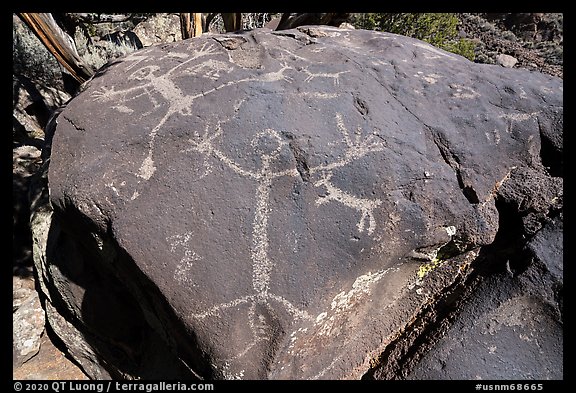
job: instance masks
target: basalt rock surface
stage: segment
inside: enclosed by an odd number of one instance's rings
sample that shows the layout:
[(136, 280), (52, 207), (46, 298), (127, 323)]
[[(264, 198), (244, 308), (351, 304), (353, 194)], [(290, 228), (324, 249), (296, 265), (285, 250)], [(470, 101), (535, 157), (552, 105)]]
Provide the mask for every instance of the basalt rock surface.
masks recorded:
[(97, 74), (58, 116), (47, 179), (52, 212), (43, 215), (45, 229), (36, 239), (36, 263), (47, 299), (48, 320), (90, 376), (104, 378), (227, 378), (272, 379), (394, 377), (414, 352), (420, 336), (443, 315), (442, 307), (466, 288), (472, 274), (491, 261), (483, 256), (500, 232), (503, 206), (522, 223), (529, 236), (536, 236), (552, 214), (562, 208), (562, 80), (539, 73), (474, 63), (417, 40), (380, 32), (307, 26), (275, 33), (263, 28), (237, 34), (213, 35), (145, 48), (117, 61)]

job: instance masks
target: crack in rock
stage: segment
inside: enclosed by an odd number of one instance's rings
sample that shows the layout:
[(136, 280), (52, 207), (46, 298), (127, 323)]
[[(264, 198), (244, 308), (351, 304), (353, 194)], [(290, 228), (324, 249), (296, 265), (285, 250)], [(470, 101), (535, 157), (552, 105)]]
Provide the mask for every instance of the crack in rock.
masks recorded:
[(353, 102), (354, 106), (358, 111), (360, 114), (364, 116), (368, 114), (369, 110), (368, 105), (362, 98), (355, 96)]
[(78, 131), (86, 132), (86, 129), (77, 125), (73, 120), (66, 116), (63, 116), (64, 119), (68, 122)]
[(444, 141), (440, 135), (430, 127), (425, 125), (432, 135), (432, 140), (438, 149), (445, 163), (452, 168), (456, 176), (458, 184), (465, 198), (472, 204), (478, 204), (480, 201), (476, 191), (471, 184), (467, 184), (463, 176), (459, 158), (449, 147), (446, 141)]
[(221, 46), (225, 48), (225, 49), (232, 50), (238, 49), (241, 45), (247, 42), (248, 42), (246, 38), (240, 36), (236, 37), (233, 37), (226, 36), (222, 37), (212, 37), (214, 41), (218, 42)]
[(308, 182), (310, 178), (310, 169), (309, 169), (307, 153), (302, 149), (297, 140), (294, 134), (285, 131), (281, 133), (290, 141), (288, 145), (291, 152), (295, 159), (296, 163), (296, 168), (303, 182)]

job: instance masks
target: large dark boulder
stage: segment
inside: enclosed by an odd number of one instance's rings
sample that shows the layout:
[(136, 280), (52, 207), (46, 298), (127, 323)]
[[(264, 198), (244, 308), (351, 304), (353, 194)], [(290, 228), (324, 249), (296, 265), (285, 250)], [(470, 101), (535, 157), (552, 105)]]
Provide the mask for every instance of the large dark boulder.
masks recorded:
[[(506, 185), (527, 173), (554, 185), (530, 199), (536, 207), (525, 224), (536, 234), (549, 211), (562, 199), (561, 178), (551, 176), (561, 162), (562, 80), (541, 74), (477, 64), (414, 39), (379, 32), (321, 27), (305, 27), (279, 32), (262, 29), (237, 34), (213, 35), (146, 48), (123, 58), (96, 75), (59, 116), (53, 140), (48, 180), (53, 215), (44, 215), (51, 225), (37, 243), (46, 256), (37, 258), (52, 312), (47, 314), (90, 375), (103, 377), (304, 378), (352, 378), (393, 375), (430, 320), (482, 262), (482, 250), (493, 242), (501, 224), (500, 205), (520, 207), (522, 188), (516, 192)], [(74, 330), (81, 332), (86, 341), (79, 347)]]
[[(562, 283), (563, 261), (562, 216), (547, 220), (542, 229), (528, 243), (525, 250), (524, 260), (531, 260), (530, 265), (519, 268), (509, 264), (507, 269), (489, 276), (479, 285), (473, 296), (464, 303), (454, 323), (447, 332), (410, 372), (409, 379), (453, 379), (560, 380), (564, 378), (563, 361), (563, 330)], [(522, 254), (521, 250), (516, 250), (517, 254)]]

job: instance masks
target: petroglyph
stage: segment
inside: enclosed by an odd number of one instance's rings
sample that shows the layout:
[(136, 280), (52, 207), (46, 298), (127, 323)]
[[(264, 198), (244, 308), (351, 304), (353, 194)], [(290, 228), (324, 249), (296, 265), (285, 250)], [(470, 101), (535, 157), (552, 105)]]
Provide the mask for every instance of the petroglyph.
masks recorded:
[(112, 107), (114, 108), (112, 109), (118, 110), (116, 111), (121, 112), (129, 114), (134, 112), (134, 110), (130, 108), (123, 105), (117, 105)]
[[(122, 180), (116, 187), (115, 181), (111, 181), (110, 183), (105, 183), (104, 185), (112, 191), (116, 197), (126, 198), (127, 194), (123, 191), (123, 189), (126, 185), (126, 180)], [(129, 199), (132, 200), (136, 199), (139, 195), (139, 192), (135, 190), (132, 194)]]
[(497, 145), (499, 144), (501, 139), (499, 131), (497, 129), (493, 129), (492, 132), (493, 133), (485, 132), (486, 137), (489, 142), (492, 142)]
[[(300, 56), (286, 49), (279, 47), (274, 49), (281, 52), (278, 56), (278, 60), (285, 62), (288, 60), (292, 61), (295, 60), (299, 60), (305, 62), (310, 62), (310, 59)], [(285, 37), (280, 35), (277, 37), (285, 38), (287, 37)]]
[[(225, 82), (211, 89), (192, 95), (187, 95), (176, 85), (172, 79), (176, 70), (199, 58), (217, 53), (214, 44), (209, 46), (205, 43), (202, 47), (191, 55), (186, 61), (182, 62), (165, 72), (161, 72), (159, 67), (154, 65), (143, 66), (129, 75), (128, 79), (145, 83), (121, 90), (117, 90), (113, 87), (109, 88), (104, 86), (92, 93), (92, 97), (97, 101), (121, 100), (121, 104), (114, 107), (121, 112), (126, 113), (131, 109), (123, 104), (146, 94), (155, 108), (167, 107), (165, 114), (151, 131), (148, 136), (148, 152), (139, 169), (137, 175), (142, 179), (146, 181), (152, 177), (156, 170), (153, 155), (156, 136), (169, 118), (176, 114), (187, 116), (192, 114), (194, 101), (207, 96), (220, 90), (233, 85), (250, 82), (261, 82), (266, 83), (282, 81), (291, 82), (293, 79), (285, 74), (287, 70), (293, 69), (284, 62), (277, 71), (268, 72), (258, 76), (239, 79)], [(213, 80), (217, 80), (220, 76), (220, 71), (231, 72), (232, 68), (224, 63), (213, 59), (209, 59), (190, 68), (187, 72)], [(162, 104), (158, 104), (153, 94), (160, 94), (163, 100)], [(147, 57), (136, 57), (138, 64)], [(205, 68), (213, 71), (206, 73), (201, 73)]]
[(225, 73), (229, 73), (233, 71), (233, 67), (226, 63), (222, 61), (211, 59), (205, 61), (187, 70), (183, 73), (187, 74), (200, 77), (206, 77), (210, 79), (215, 81), (221, 77), (221, 72)]
[[(270, 71), (257, 76), (243, 78), (222, 83), (206, 91), (191, 95), (187, 95), (177, 86), (173, 80), (176, 71), (188, 64), (189, 68), (181, 73), (217, 80), (221, 77), (221, 73), (228, 73), (234, 70), (232, 66), (216, 59), (208, 59), (200, 63), (190, 66), (189, 64), (197, 59), (218, 53), (214, 44), (205, 44), (190, 55), (182, 53), (170, 53), (165, 56), (186, 60), (164, 72), (157, 65), (143, 65), (128, 76), (128, 80), (142, 82), (129, 88), (117, 90), (113, 87), (104, 86), (92, 93), (93, 100), (104, 102), (113, 100), (121, 102), (112, 107), (122, 113), (130, 113), (134, 110), (125, 104), (142, 96), (147, 96), (153, 106), (153, 110), (165, 108), (165, 113), (158, 123), (148, 134), (148, 151), (136, 174), (140, 179), (147, 181), (154, 175), (156, 168), (153, 155), (157, 135), (169, 118), (174, 115), (191, 116), (196, 100), (207, 96), (225, 88), (238, 84), (251, 82), (272, 83), (282, 81), (293, 83), (293, 77), (286, 75), (286, 71), (294, 69), (284, 62), (280, 63), (280, 68), (275, 71)], [(307, 75), (304, 81), (309, 82), (315, 78), (332, 78), (335, 85), (339, 84), (341, 75), (350, 71), (343, 71), (332, 73), (314, 73), (303, 67), (302, 71)], [(312, 96), (316, 98), (328, 99), (338, 97), (334, 93), (308, 92), (308, 96)], [(127, 58), (127, 61), (136, 61), (126, 69), (131, 69), (136, 65), (146, 60), (147, 56), (135, 55)], [(161, 98), (161, 103), (156, 99), (159, 94)], [(138, 197), (138, 192), (132, 195)], [(152, 112), (148, 112), (142, 115), (147, 115)]]
[[(56, 147), (60, 158), (51, 163), (52, 201), (59, 206), (73, 205), (100, 228), (112, 225), (123, 258), (148, 277), (157, 299), (147, 299), (167, 317), (162, 321), (170, 331), (181, 332), (173, 338), (187, 364), (170, 372), (209, 378), (254, 378), (287, 379), (383, 377), (397, 369), (381, 361), (430, 306), (471, 273), (461, 267), (460, 249), (481, 248), (497, 236), (498, 220), (495, 198), (515, 199), (521, 176), (546, 180), (562, 170), (555, 157), (561, 153), (561, 95), (539, 93), (538, 85), (549, 85), (558, 94), (558, 81), (531, 73), (529, 78), (495, 67), (478, 69), (460, 56), (449, 62), (446, 54), (413, 45), (414, 39), (367, 31), (342, 32), (340, 38), (311, 40), (293, 31), (294, 38), (260, 30), (230, 35), (247, 37), (218, 44), (211, 36), (144, 49), (139, 54), (118, 61), (89, 82), (88, 89), (68, 106), (66, 118), (77, 119), (92, 115), (80, 125), (59, 124)], [(410, 257), (411, 249), (424, 253), (438, 249), (422, 261)], [(441, 161), (437, 146), (445, 154), (459, 176)], [(512, 164), (527, 170), (516, 175), (506, 173)], [(542, 168), (541, 144), (551, 167)], [(438, 269), (422, 279), (418, 273)], [(78, 220), (74, 213), (61, 219)]]
[(540, 112), (538, 110), (537, 112), (527, 113), (505, 113), (498, 116), (498, 118), (502, 118), (507, 120), (512, 121), (520, 122), (535, 118)]
[(333, 81), (334, 85), (338, 85), (340, 82), (340, 75), (350, 72), (349, 70), (332, 73), (315, 73), (311, 72), (306, 68), (302, 68), (302, 70), (301, 71), (308, 75), (305, 80), (305, 82), (309, 82), (313, 80), (315, 78), (329, 78), (333, 79)]
[(293, 69), (285, 63), (281, 63), (282, 67), (278, 71), (265, 73), (261, 76), (257, 78), (248, 78), (246, 81), (274, 82), (283, 80), (288, 82), (292, 82), (293, 78), (284, 75), (285, 71), (291, 69), (289, 70)]
[(414, 74), (414, 77), (421, 79), (430, 84), (435, 84), (441, 76), (437, 74), (433, 73), (434, 74), (422, 75), (425, 74), (421, 71), (418, 71), (417, 74)]
[(297, 95), (308, 98), (321, 99), (332, 99), (337, 98), (341, 96), (341, 94), (337, 93), (333, 93), (313, 92), (301, 92)]
[[(268, 233), (270, 214), (270, 196), (273, 180), (280, 177), (296, 177), (300, 176), (295, 166), (281, 170), (272, 170), (272, 165), (276, 163), (283, 149), (290, 149), (290, 140), (281, 133), (272, 129), (266, 129), (256, 133), (250, 143), (253, 149), (260, 158), (260, 166), (256, 170), (243, 167), (220, 150), (217, 145), (223, 135), (222, 122), (217, 122), (213, 127), (213, 133), (207, 125), (203, 135), (195, 134), (193, 138), (189, 139), (190, 147), (182, 150), (182, 153), (196, 152), (221, 162), (229, 169), (238, 175), (256, 182), (254, 217), (252, 223), (251, 255), (252, 269), (252, 294), (248, 294), (225, 303), (218, 304), (204, 311), (192, 314), (190, 318), (199, 320), (220, 317), (228, 310), (237, 310), (240, 305), (248, 305), (247, 313), (253, 338), (242, 351), (226, 361), (233, 360), (243, 356), (259, 342), (271, 340), (272, 333), (264, 315), (258, 313), (256, 307), (258, 305), (269, 311), (269, 315), (274, 315), (273, 303), (282, 307), (297, 320), (312, 322), (316, 319), (283, 297), (270, 291), (270, 282), (275, 263), (270, 256), (270, 244)], [(318, 179), (312, 183), (316, 187), (324, 187), (329, 194), (320, 201), (316, 201), (316, 206), (331, 201), (359, 211), (361, 216), (357, 226), (359, 232), (365, 231), (372, 236), (376, 227), (374, 211), (383, 201), (376, 199), (359, 198), (337, 187), (330, 182), (334, 169), (342, 167), (372, 152), (383, 151), (384, 143), (374, 135), (363, 137), (359, 127), (353, 137), (346, 128), (341, 114), (336, 113), (336, 125), (346, 147), (344, 156), (334, 162), (310, 167), (310, 173), (318, 174)], [(353, 286), (353, 292), (349, 297), (358, 293), (367, 291), (368, 285), (380, 279), (385, 271), (361, 276)], [(186, 243), (189, 239), (184, 237), (172, 243), (177, 244)], [(186, 262), (195, 260), (189, 253)]]
[(317, 47), (313, 47), (308, 50), (312, 53), (322, 54), (325, 50), (325, 47), (319, 46)]
[(540, 113), (540, 111), (529, 113), (503, 113), (497, 117), (505, 120), (507, 124), (505, 132), (509, 134), (511, 133), (513, 124), (517, 122), (522, 122), (533, 119), (537, 119), (537, 117)]
[(473, 88), (457, 84), (450, 84), (449, 87), (457, 90), (452, 94), (455, 98), (466, 99), (473, 99), (480, 96), (480, 94), (472, 89)]
[(371, 287), (389, 273), (400, 270), (398, 265), (372, 273), (373, 272), (369, 272), (356, 278), (349, 291), (343, 291), (337, 294), (332, 300), (329, 311), (320, 313), (316, 318), (314, 324), (319, 327), (318, 335), (329, 335), (337, 322), (345, 312), (352, 308), (355, 304), (362, 301), (362, 299), (371, 293)]
[(230, 370), (230, 364), (229, 362), (225, 362), (221, 369), (221, 371), (223, 375), (226, 380), (242, 380), (244, 376), (245, 370), (240, 370), (240, 371), (236, 373), (232, 373), (228, 370)]
[(369, 153), (383, 151), (385, 148), (385, 142), (375, 133), (369, 135), (363, 139), (361, 129), (357, 128), (354, 139), (352, 138), (344, 123), (342, 116), (339, 112), (335, 114), (338, 129), (343, 137), (342, 143), (343, 141), (346, 145), (346, 149), (344, 157), (334, 162), (325, 164), (310, 168), (310, 175), (320, 171), (332, 171), (332, 170), (349, 164), (354, 160), (360, 159)]
[[(199, 171), (199, 180), (213, 173), (217, 161), (219, 167), (254, 183), (254, 204), (250, 245), (250, 260), (252, 268), (251, 288), (234, 299), (191, 313), (188, 318), (199, 321), (209, 318), (225, 318), (230, 313), (241, 313), (247, 317), (252, 336), (250, 342), (242, 344), (225, 362), (232, 362), (258, 347), (258, 343), (272, 340), (277, 332), (272, 327), (278, 309), (283, 309), (296, 320), (312, 324), (317, 320), (299, 305), (273, 292), (271, 282), (276, 263), (270, 252), (269, 223), (271, 216), (270, 199), (274, 180), (281, 177), (300, 178), (297, 160), (291, 149), (289, 133), (266, 128), (254, 134), (250, 144), (258, 159), (254, 160), (256, 167), (249, 167), (230, 156), (222, 148), (225, 126), (231, 119), (216, 121), (206, 121), (203, 131), (191, 130), (188, 146), (180, 153), (195, 153), (205, 171)], [(138, 97), (145, 97), (152, 106), (148, 113), (164, 111), (159, 121), (147, 134), (147, 153), (135, 174), (139, 184), (152, 178), (157, 170), (154, 160), (155, 141), (159, 133), (172, 116), (192, 116), (196, 101), (234, 85), (252, 83), (293, 83), (295, 78), (307, 83), (316, 78), (332, 79), (334, 85), (340, 84), (340, 77), (351, 71), (325, 72), (312, 72), (307, 68), (296, 70), (281, 60), (275, 69), (261, 71), (257, 74), (218, 83), (227, 74), (233, 72), (236, 66), (211, 56), (217, 54), (225, 59), (227, 55), (216, 50), (218, 43), (206, 44), (191, 54), (171, 53), (165, 55), (167, 63), (171, 57), (178, 63), (165, 71), (156, 65), (146, 64), (147, 57), (134, 55), (127, 60), (135, 62), (127, 68), (132, 71), (127, 79), (133, 83), (131, 87), (121, 89), (103, 86), (91, 95), (94, 100), (102, 102), (114, 101), (114, 109), (123, 114), (131, 114), (131, 107)], [(360, 215), (356, 227), (358, 232), (373, 235), (377, 227), (377, 217), (375, 212), (382, 203), (380, 199), (361, 198), (337, 186), (332, 180), (334, 171), (370, 154), (384, 150), (386, 144), (377, 133), (365, 134), (359, 126), (355, 131), (349, 131), (341, 114), (336, 112), (336, 128), (342, 139), (334, 141), (344, 147), (340, 156), (331, 161), (308, 167), (309, 185), (326, 191), (326, 197), (317, 199), (315, 206), (319, 207), (328, 202), (355, 210)], [(195, 265), (205, 257), (192, 250), (193, 231), (166, 237), (171, 252), (179, 258), (173, 276), (176, 281), (184, 285), (199, 285), (192, 282)], [(212, 88), (193, 94), (186, 93), (176, 83), (176, 77), (186, 75), (216, 81)], [(385, 273), (379, 272), (360, 276), (353, 286), (352, 296), (357, 297)], [(317, 91), (298, 91), (297, 95), (305, 98), (332, 99), (340, 97), (340, 93)], [(109, 184), (111, 189), (118, 197), (126, 182)], [(248, 99), (233, 102), (231, 109), (236, 114)], [(293, 156), (294, 161), (282, 168), (281, 160)], [(139, 197), (139, 190), (131, 190), (131, 201)], [(285, 52), (279, 55), (286, 59)]]
[(356, 197), (334, 186), (330, 181), (332, 174), (330, 173), (324, 175), (321, 179), (314, 183), (315, 186), (323, 186), (326, 188), (327, 194), (318, 198), (315, 203), (319, 206), (330, 201), (337, 201), (348, 207), (358, 210), (361, 214), (361, 218), (357, 225), (358, 231), (363, 233), (365, 226), (367, 220), (368, 222), (368, 226), (367, 231), (369, 235), (373, 234), (376, 224), (373, 212), (382, 202), (379, 198), (373, 200)]
[(170, 243), (170, 252), (176, 252), (176, 250), (180, 245), (184, 250), (184, 255), (180, 260), (174, 273), (174, 279), (181, 283), (190, 283), (189, 272), (195, 262), (201, 259), (195, 252), (191, 250), (188, 244), (191, 238), (192, 232), (187, 232), (182, 235), (176, 235), (169, 237), (166, 240)]

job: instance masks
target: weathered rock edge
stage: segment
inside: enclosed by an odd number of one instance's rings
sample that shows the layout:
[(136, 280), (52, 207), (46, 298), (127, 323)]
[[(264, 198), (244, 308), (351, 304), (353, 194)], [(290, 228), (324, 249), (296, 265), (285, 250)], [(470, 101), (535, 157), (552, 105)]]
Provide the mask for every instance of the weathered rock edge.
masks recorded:
[[(384, 327), (375, 323), (369, 312), (375, 312), (375, 308), (362, 310), (358, 319), (343, 318), (338, 321), (338, 331), (330, 339), (344, 338), (346, 349), (357, 346), (354, 350), (317, 356), (317, 348), (326, 348), (327, 340), (307, 340), (311, 337), (304, 326), (294, 331), (288, 343), (277, 342), (276, 350), (261, 368), (257, 359), (254, 371), (247, 371), (248, 377), (291, 378), (358, 378), (369, 370), (384, 367), (380, 362), (390, 343), (397, 343), (405, 330), (425, 320), (421, 312), (443, 296), (449, 295), (451, 287), (468, 274), (468, 269), (484, 245), (490, 244), (498, 228), (494, 200), (510, 177), (529, 168), (550, 179), (550, 171), (558, 169), (558, 154), (562, 149), (557, 136), (561, 131), (557, 127), (561, 114), (561, 98), (550, 96), (562, 84), (557, 80), (537, 74), (502, 71), (502, 88), (490, 82), (499, 94), (499, 102), (487, 102), (505, 112), (498, 120), (483, 118), (484, 123), (493, 121), (515, 136), (511, 140), (505, 135), (481, 135), (493, 144), (491, 148), (500, 154), (494, 145), (511, 141), (520, 142), (516, 149), (499, 156), (504, 162), (494, 162), (494, 167), (484, 165), (467, 150), (463, 140), (450, 140), (455, 136), (440, 124), (430, 108), (424, 113), (418, 101), (400, 100), (399, 96), (407, 91), (399, 82), (409, 76), (401, 63), (393, 61), (372, 65), (393, 70), (395, 77), (390, 84), (382, 86), (403, 109), (423, 124), (423, 133), (429, 136), (443, 174), (447, 169), (452, 175), (451, 181), (465, 203), (474, 207), (475, 216), (466, 218), (453, 229), (447, 230), (449, 237), (429, 239), (420, 244), (413, 243), (403, 253), (402, 262), (368, 274), (368, 279), (391, 272), (387, 285), (400, 280), (407, 285), (398, 289), (393, 303), (387, 303), (394, 311), (394, 323)], [(69, 164), (63, 166), (61, 158), (51, 175), (56, 181), (56, 194), (51, 196), (57, 220), (51, 224), (53, 242), (48, 241), (46, 255), (50, 255), (50, 243), (54, 244), (53, 261), (45, 268), (47, 282), (60, 274), (63, 283), (71, 278), (85, 289), (94, 283), (93, 293), (104, 293), (111, 289), (102, 284), (112, 285), (125, 300), (125, 304), (116, 304), (118, 311), (109, 313), (105, 326), (99, 321), (87, 321), (86, 311), (75, 302), (80, 297), (68, 283), (51, 292), (70, 302), (58, 305), (80, 331), (93, 331), (94, 337), (87, 339), (101, 358), (113, 361), (96, 361), (86, 356), (87, 369), (100, 362), (89, 375), (118, 377), (149, 376), (150, 366), (135, 358), (144, 358), (150, 342), (166, 346), (164, 357), (171, 359), (173, 377), (198, 375), (209, 378), (242, 376), (238, 365), (225, 365), (205, 344), (210, 337), (197, 341), (182, 315), (175, 315), (165, 294), (142, 271), (138, 261), (129, 255), (130, 239), (120, 239), (111, 220), (119, 215), (113, 206), (96, 205), (96, 213), (91, 205), (94, 200), (87, 194), (81, 195), (81, 187), (61, 189), (63, 173), (68, 180), (73, 174), (63, 169), (71, 164), (81, 168), (85, 163), (75, 154), (66, 153)], [(427, 53), (430, 61), (436, 56), (446, 63), (454, 62), (463, 63), (462, 59), (409, 39), (375, 33), (358, 32), (359, 38), (364, 34), (399, 43), (385, 48), (392, 51), (409, 44), (414, 59)], [(108, 323), (117, 323), (116, 318), (130, 310), (124, 327), (135, 327), (145, 332), (144, 339), (123, 345), (125, 354), (111, 354), (110, 347), (117, 344), (112, 337), (129, 337), (124, 331), (109, 331)], [(338, 34), (336, 29), (314, 27), (285, 32), (281, 35), (309, 46), (320, 38)], [(257, 31), (241, 35), (214, 38), (227, 50), (232, 51), (247, 43), (247, 49), (254, 48), (253, 40), (261, 42), (268, 33)], [(64, 112), (55, 138), (62, 133), (86, 134), (89, 128), (85, 121)], [(309, 175), (310, 163), (298, 158), (304, 156), (302, 147), (297, 143), (290, 146), (295, 160), (294, 167), (304, 183)], [(465, 84), (451, 83), (452, 96), (464, 100), (475, 100), (483, 95)], [(70, 262), (57, 255), (78, 247), (81, 252), (71, 252), (74, 258), (83, 258), (79, 271), (58, 273), (58, 265), (70, 271)], [(539, 221), (561, 197), (561, 188), (553, 187), (555, 202), (543, 201), (544, 206), (531, 221), (538, 231)], [(354, 284), (348, 292), (344, 291), (332, 300), (365, 301), (363, 292)], [(156, 169), (146, 158), (140, 168), (140, 178), (152, 178)], [(357, 97), (354, 102), (357, 111), (364, 117), (373, 103)], [(444, 254), (420, 266), (407, 262), (442, 250)], [(294, 362), (281, 357), (290, 355), (294, 343), (297, 350), (296, 365), (285, 372), (283, 366)], [(477, 125), (472, 120), (457, 117), (463, 133)], [(441, 75), (420, 74), (415, 70), (414, 78), (427, 79), (428, 87)], [(464, 68), (492, 75), (494, 69), (465, 64)], [(253, 59), (235, 58), (245, 69), (254, 68)], [(518, 109), (510, 108), (520, 98), (529, 100)], [(527, 93), (528, 83), (521, 85), (528, 78), (537, 80)], [(543, 149), (550, 151), (544, 164), (540, 154)], [(184, 44), (200, 47), (207, 39)], [(300, 135), (287, 135), (288, 141), (299, 140)], [(101, 280), (86, 281), (86, 276), (99, 276)], [(480, 100), (476, 105), (485, 110), (486, 101)], [(367, 318), (371, 329), (361, 329)], [(348, 45), (347, 49), (359, 55), (353, 45)], [(454, 230), (460, 231), (459, 237), (451, 238)], [(520, 84), (515, 90), (510, 86), (512, 81)], [(312, 364), (310, 370), (304, 366), (309, 360)], [(535, 114), (534, 109), (544, 106), (543, 110)], [(135, 192), (132, 200), (143, 197)], [(317, 321), (327, 317), (320, 312)], [(554, 183), (561, 183), (561, 178), (553, 178)], [(120, 202), (123, 208), (129, 196)], [(315, 331), (319, 332), (326, 326), (318, 326)], [(479, 139), (473, 136), (472, 147)], [(60, 148), (67, 147), (61, 139)], [(129, 352), (137, 353), (131, 360)], [(329, 74), (318, 72), (316, 76)], [(519, 156), (505, 157), (515, 153)], [(358, 278), (350, 284), (359, 283)]]

